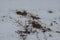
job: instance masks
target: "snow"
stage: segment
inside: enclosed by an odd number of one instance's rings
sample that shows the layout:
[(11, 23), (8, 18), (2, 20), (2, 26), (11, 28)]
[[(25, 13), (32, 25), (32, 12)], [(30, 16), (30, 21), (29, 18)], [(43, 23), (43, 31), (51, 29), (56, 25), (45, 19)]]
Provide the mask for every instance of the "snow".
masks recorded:
[[(22, 17), (20, 18), (20, 16), (19, 15), (16, 15), (16, 10), (25, 10), (30, 13), (34, 15), (36, 15), (39, 16), (41, 19), (38, 20), (42, 22), (42, 25), (46, 26), (56, 31), (57, 30), (60, 31), (60, 0), (0, 0), (0, 40), (21, 40), (20, 37), (18, 35), (15, 31), (17, 31), (17, 30), (24, 30), (24, 28), (21, 25), (18, 25), (18, 23), (17, 22), (21, 22), (22, 25), (25, 25), (25, 21), (29, 20), (30, 18), (28, 17), (25, 18), (25, 17)], [(38, 36), (39, 38), (37, 38), (37, 33), (35, 33), (34, 34), (32, 33), (30, 35), (27, 36), (26, 40), (37, 40), (40, 39), (40, 40), (45, 40), (44, 34), (40, 30), (38, 31), (39, 33), (38, 33)], [(47, 32), (45, 33), (46, 35), (47, 40), (60, 40), (60, 34), (59, 33), (54, 33), (54, 32)], [(53, 13), (50, 13), (47, 11), (52, 10), (53, 11)], [(53, 26), (50, 26), (50, 23), (53, 23)], [(49, 34), (51, 34), (52, 35), (52, 37), (49, 37)], [(56, 21), (58, 24), (54, 23), (53, 21)], [(5, 16), (5, 17), (2, 17)], [(18, 21), (16, 22), (16, 21)], [(20, 21), (19, 21), (20, 20)]]

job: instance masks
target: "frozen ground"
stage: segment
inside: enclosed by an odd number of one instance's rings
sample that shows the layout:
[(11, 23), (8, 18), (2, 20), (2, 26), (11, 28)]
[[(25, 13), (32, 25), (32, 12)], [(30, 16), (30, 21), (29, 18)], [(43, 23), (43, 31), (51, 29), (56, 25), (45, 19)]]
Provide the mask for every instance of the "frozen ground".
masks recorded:
[[(20, 38), (18, 35), (15, 31), (17, 31), (17, 30), (24, 30), (24, 28), (23, 27), (20, 27), (20, 25), (17, 24), (16, 22), (16, 20), (18, 20), (19, 18), (20, 22), (21, 22), (21, 24), (23, 24), (24, 25), (25, 21), (29, 20), (29, 17), (26, 18), (25, 17), (20, 18), (20, 16), (16, 15), (16, 10), (26, 10), (28, 12), (34, 15), (37, 15), (41, 18), (39, 21), (41, 21), (43, 26), (44, 25), (44, 26), (48, 27), (54, 30), (54, 31), (58, 30), (58, 31), (60, 31), (60, 0), (0, 0), (0, 40), (22, 40)], [(60, 33), (55, 33), (55, 32), (47, 32), (45, 33), (47, 40), (60, 40)], [(38, 40), (37, 35), (36, 35), (37, 33), (31, 34), (27, 36), (26, 40)], [(44, 34), (40, 30), (38, 30), (39, 33), (38, 33), (39, 40), (46, 40), (44, 37)], [(47, 12), (50, 10), (52, 11), (52, 13)], [(49, 37), (49, 34), (51, 34), (52, 35), (52, 37)], [(13, 18), (12, 20), (11, 18)], [(54, 21), (56, 21), (55, 23)], [(53, 25), (51, 26), (51, 25)], [(52, 23), (52, 24), (51, 24)]]

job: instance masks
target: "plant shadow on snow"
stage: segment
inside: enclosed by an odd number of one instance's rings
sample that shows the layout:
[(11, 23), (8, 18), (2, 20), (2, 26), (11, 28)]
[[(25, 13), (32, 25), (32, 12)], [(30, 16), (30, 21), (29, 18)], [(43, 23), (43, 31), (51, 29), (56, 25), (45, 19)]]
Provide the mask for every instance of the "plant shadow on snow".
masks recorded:
[[(24, 31), (19, 30), (15, 31), (20, 36), (21, 39), (26, 40), (27, 36), (32, 33), (34, 34), (34, 33), (38, 33), (38, 31), (37, 30), (33, 30), (35, 28), (35, 29), (41, 30), (44, 36), (45, 40), (47, 40), (46, 34), (45, 34), (46, 32), (55, 32), (55, 33), (60, 33), (60, 31), (55, 31), (50, 28), (47, 28), (47, 27), (42, 25), (41, 22), (39, 22), (39, 19), (42, 19), (40, 17), (31, 14), (25, 10), (22, 11), (18, 11), (17, 9), (16, 14), (20, 16), (24, 16), (26, 18), (26, 17), (30, 17), (31, 18), (31, 20), (30, 19), (27, 21), (28, 22), (28, 25), (25, 23), (24, 27), (19, 21), (17, 21), (15, 19), (16, 23), (17, 23), (24, 28)], [(40, 40), (40, 38), (37, 36), (37, 40)], [(52, 11), (49, 11), (49, 13), (54, 13)], [(52, 35), (51, 34), (49, 34), (50, 37), (52, 37)], [(53, 21), (54, 23), (56, 23), (56, 21)], [(53, 24), (51, 23), (51, 27)], [(12, 20), (13, 18), (11, 18)], [(29, 29), (29, 28), (31, 28)], [(38, 35), (38, 34), (37, 35)]]
[(49, 10), (48, 13), (55, 13), (51, 10)]

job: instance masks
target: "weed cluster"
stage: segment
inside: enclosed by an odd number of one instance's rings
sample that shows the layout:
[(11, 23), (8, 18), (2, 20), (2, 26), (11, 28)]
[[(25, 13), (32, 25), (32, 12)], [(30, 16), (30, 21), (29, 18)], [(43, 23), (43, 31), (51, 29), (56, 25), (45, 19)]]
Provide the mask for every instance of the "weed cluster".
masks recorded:
[[(27, 38), (24, 36), (28, 36), (26, 35), (34, 32), (35, 32), (37, 31), (33, 31), (33, 28), (35, 28), (41, 30), (42, 30), (43, 33), (45, 37), (45, 40), (47, 40), (45, 33), (46, 32), (53, 32), (60, 33), (60, 31), (55, 31), (49, 28), (44, 27), (39, 23), (35, 21), (35, 20), (39, 21), (37, 20), (41, 18), (33, 15), (28, 16), (34, 20), (30, 20), (30, 22), (28, 19), (28, 25), (25, 25), (24, 28), (26, 30), (22, 31), (19, 30), (15, 32), (17, 33), (21, 36), (23, 36), (21, 37), (25, 40)], [(17, 11), (16, 14), (18, 15), (27, 16), (29, 13), (25, 11), (21, 12), (22, 11)], [(30, 31), (29, 29), (28, 29), (29, 27), (32, 28)], [(54, 13), (51, 11), (49, 11), (49, 13)], [(51, 27), (53, 25), (51, 22)], [(56, 23), (55, 20), (54, 23)], [(30, 27), (30, 25), (31, 25), (31, 26)], [(50, 36), (51, 36), (51, 35), (50, 34)], [(24, 37), (25, 37), (25, 38), (24, 39)]]

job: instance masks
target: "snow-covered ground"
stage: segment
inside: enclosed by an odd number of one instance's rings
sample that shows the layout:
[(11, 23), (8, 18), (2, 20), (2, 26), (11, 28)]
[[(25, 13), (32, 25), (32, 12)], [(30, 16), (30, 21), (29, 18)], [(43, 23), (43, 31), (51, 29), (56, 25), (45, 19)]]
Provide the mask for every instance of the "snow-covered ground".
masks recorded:
[[(24, 30), (24, 28), (20, 25), (17, 24), (16, 21), (21, 20), (19, 22), (24, 25), (25, 21), (29, 20), (31, 18), (29, 17), (28, 17), (24, 18), (26, 17), (21, 17), (21, 19), (19, 15), (16, 15), (16, 10), (25, 10), (30, 13), (34, 15), (38, 15), (41, 19), (38, 20), (41, 21), (42, 25), (43, 25), (54, 30), (55, 32), (56, 30), (60, 31), (60, 0), (0, 0), (0, 40), (21, 40), (17, 33), (14, 31), (20, 30)], [(28, 35), (26, 39), (27, 40), (46, 40), (44, 37), (44, 34), (39, 30), (38, 29), (39, 34), (38, 32), (38, 39), (37, 37), (37, 33), (31, 34)], [(60, 33), (51, 32), (47, 32), (45, 33), (47, 40), (59, 40), (60, 40)], [(49, 34), (53, 35), (51, 36), (53, 37), (49, 37)], [(50, 9), (52, 12), (53, 13), (49, 13)], [(54, 21), (55, 21), (55, 22), (54, 23)], [(52, 25), (52, 26), (51, 27), (51, 25)]]

